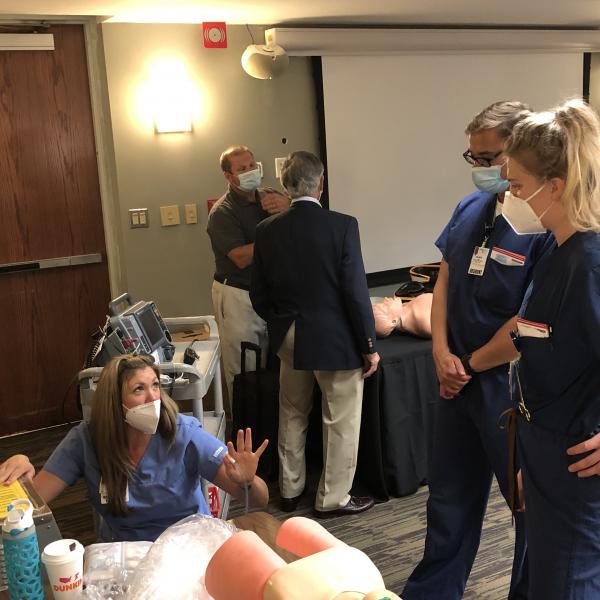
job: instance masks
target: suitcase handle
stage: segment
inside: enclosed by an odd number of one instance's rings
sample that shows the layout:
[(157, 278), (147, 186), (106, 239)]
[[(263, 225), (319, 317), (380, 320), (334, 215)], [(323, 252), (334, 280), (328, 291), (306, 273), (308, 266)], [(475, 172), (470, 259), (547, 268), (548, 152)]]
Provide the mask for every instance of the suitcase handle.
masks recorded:
[(246, 373), (246, 352), (251, 351), (255, 352), (256, 356), (256, 371), (259, 372), (261, 365), (261, 350), (260, 346), (251, 342), (243, 341), (241, 344), (241, 373), (244, 374)]

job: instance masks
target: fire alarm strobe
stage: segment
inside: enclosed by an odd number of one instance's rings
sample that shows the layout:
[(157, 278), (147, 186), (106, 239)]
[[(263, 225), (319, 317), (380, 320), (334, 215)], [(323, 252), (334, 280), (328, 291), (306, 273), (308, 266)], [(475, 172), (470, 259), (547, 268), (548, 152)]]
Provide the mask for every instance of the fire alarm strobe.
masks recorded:
[(203, 30), (203, 39), (205, 48), (227, 48), (226, 22), (205, 22), (202, 24)]

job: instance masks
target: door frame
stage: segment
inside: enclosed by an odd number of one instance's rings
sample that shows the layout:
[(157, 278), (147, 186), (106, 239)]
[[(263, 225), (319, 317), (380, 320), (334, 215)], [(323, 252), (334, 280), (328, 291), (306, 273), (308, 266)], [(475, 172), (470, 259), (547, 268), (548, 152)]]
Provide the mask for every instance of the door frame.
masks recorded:
[(105, 60), (101, 26), (102, 17), (74, 17), (51, 15), (3, 15), (0, 19), (0, 24), (8, 24), (28, 26), (44, 23), (71, 25), (75, 24), (83, 26), (87, 60), (88, 78), (95, 143), (107, 262), (111, 297), (115, 297), (127, 290), (127, 279), (121, 251), (123, 247), (117, 175)]

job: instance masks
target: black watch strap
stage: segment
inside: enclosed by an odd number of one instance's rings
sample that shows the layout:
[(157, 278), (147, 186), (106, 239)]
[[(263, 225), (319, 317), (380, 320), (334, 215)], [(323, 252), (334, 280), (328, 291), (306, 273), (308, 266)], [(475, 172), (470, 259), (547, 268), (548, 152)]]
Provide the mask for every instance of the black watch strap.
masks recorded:
[(468, 353), (463, 355), (460, 359), (464, 369), (467, 374), (471, 376), (475, 376), (477, 374), (473, 369), (470, 364), (470, 360), (472, 355), (471, 353)]

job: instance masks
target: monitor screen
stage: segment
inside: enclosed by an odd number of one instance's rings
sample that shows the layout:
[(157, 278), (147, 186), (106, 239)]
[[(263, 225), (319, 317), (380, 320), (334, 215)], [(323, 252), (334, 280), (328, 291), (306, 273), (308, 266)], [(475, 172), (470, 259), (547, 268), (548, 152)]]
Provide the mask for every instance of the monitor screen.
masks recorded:
[(148, 304), (136, 313), (136, 317), (150, 344), (153, 349), (163, 344), (162, 343), (167, 341), (165, 337), (164, 332), (158, 321), (152, 308), (152, 304)]

